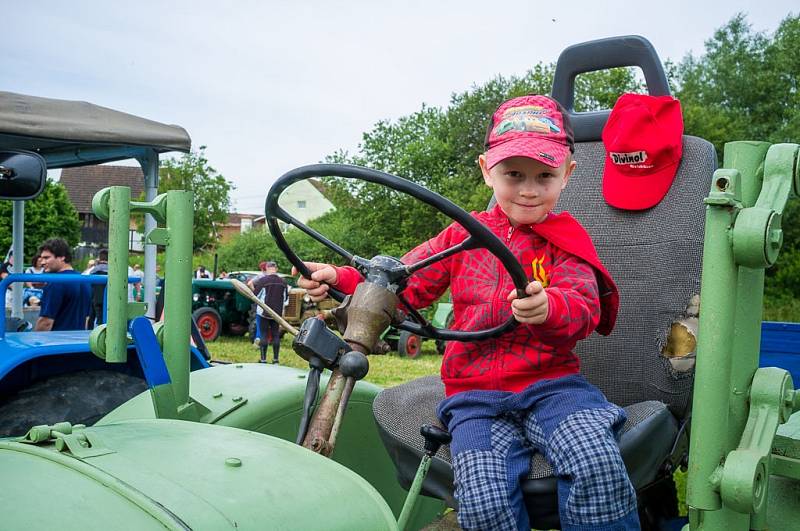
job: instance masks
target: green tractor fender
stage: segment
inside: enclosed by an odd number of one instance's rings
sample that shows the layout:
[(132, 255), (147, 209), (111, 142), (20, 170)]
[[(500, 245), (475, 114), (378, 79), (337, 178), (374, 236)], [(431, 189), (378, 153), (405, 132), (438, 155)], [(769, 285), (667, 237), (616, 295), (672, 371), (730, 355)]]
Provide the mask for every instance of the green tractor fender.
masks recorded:
[[(283, 440), (228, 427), (182, 421), (145, 419), (124, 421), (88, 428), (57, 426), (61, 431), (40, 428), (29, 433), (27, 442), (0, 441), (0, 468), (15, 479), (14, 488), (4, 489), (4, 504), (16, 510), (4, 512), (3, 527), (9, 529), (43, 529), (57, 525), (63, 529), (123, 528), (134, 529), (319, 529), (321, 515), (325, 515), (325, 529), (397, 529), (393, 513), (378, 492), (366, 481), (342, 465)], [(76, 503), (76, 497), (64, 493), (79, 493), (83, 503)], [(42, 500), (47, 500), (48, 510), (41, 510)]]

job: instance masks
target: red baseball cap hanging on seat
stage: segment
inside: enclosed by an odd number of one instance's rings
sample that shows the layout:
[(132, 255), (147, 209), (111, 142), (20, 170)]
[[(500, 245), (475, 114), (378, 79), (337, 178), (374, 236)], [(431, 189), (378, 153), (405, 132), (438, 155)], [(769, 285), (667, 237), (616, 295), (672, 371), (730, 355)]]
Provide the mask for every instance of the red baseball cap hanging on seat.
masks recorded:
[(628, 93), (620, 96), (611, 112), (601, 137), (607, 152), (603, 177), (603, 195), (608, 204), (621, 209), (636, 210), (651, 208), (663, 199), (673, 182), (682, 154), (683, 123), (680, 102), (671, 96), (654, 96)]

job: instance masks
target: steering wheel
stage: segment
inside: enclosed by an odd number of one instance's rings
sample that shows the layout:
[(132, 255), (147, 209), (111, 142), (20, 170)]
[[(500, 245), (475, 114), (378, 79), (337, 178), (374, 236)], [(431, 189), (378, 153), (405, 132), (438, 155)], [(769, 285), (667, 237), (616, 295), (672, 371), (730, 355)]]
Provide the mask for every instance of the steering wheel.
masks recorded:
[[(471, 215), (447, 199), (410, 181), (383, 172), (352, 165), (319, 164), (300, 167), (287, 172), (273, 184), (267, 196), (265, 208), (267, 225), (280, 250), (305, 278), (311, 278), (311, 272), (289, 246), (278, 224), (278, 220), (296, 227), (306, 234), (340, 255), (369, 281), (378, 278), (388, 288), (399, 286), (415, 272), (429, 265), (459, 252), (472, 249), (485, 248), (497, 258), (509, 273), (520, 296), (524, 298), (528, 279), (522, 267), (516, 258), (500, 239)], [(332, 176), (360, 180), (382, 185), (411, 196), (431, 206), (460, 224), (470, 234), (464, 241), (409, 266), (392, 257), (378, 256), (369, 260), (354, 255), (296, 219), (278, 205), (278, 199), (285, 189), (294, 183), (314, 177)], [(496, 337), (515, 327), (518, 323), (512, 314), (506, 322), (494, 327), (478, 331), (464, 331), (435, 328), (414, 308), (403, 299), (402, 292), (397, 292), (398, 297), (413, 319), (406, 318), (397, 328), (434, 339), (462, 341), (476, 341)], [(331, 286), (329, 294), (340, 303), (345, 296)]]

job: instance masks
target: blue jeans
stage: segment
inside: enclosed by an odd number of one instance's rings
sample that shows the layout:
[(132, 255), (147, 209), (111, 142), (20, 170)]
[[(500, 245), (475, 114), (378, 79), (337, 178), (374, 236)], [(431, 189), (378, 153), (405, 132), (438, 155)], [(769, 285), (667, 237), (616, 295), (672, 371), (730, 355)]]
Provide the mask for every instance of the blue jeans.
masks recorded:
[(453, 436), (451, 445), (459, 523), (463, 529), (530, 530), (530, 524), (519, 484), (529, 474), (532, 452), (540, 452), (552, 466), (558, 479), (559, 514), (563, 530), (595, 531), (640, 529), (635, 491), (628, 478), (616, 441), (616, 435), (626, 420), (624, 411), (606, 400), (602, 393), (578, 374), (565, 377), (537, 382), (519, 393), (496, 391), (468, 391), (446, 398), (436, 412)]

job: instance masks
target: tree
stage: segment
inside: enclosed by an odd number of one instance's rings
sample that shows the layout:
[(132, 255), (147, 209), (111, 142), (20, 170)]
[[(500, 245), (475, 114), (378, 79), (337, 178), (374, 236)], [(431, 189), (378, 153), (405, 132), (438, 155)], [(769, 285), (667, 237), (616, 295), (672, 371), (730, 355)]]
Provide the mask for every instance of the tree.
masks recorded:
[(681, 100), (686, 133), (699, 136), (713, 142), (720, 156), (725, 142), (736, 140), (761, 140), (775, 143), (797, 141), (800, 137), (800, 55), (797, 51), (800, 46), (800, 16), (787, 16), (772, 36), (753, 31), (744, 14), (737, 14), (705, 43), (705, 53), (698, 57), (689, 55), (670, 70), (676, 96)]
[[(59, 183), (48, 180), (43, 191), (37, 198), (25, 202), (25, 219), (24, 254), (26, 263), (30, 261), (38, 250), (39, 245), (49, 238), (59, 237), (65, 239), (71, 246), (75, 246), (79, 242), (81, 225), (76, 211), (70, 200), (64, 187)], [(0, 201), (0, 249), (8, 249), (12, 243), (12, 219), (13, 203), (9, 201)]]
[(276, 243), (266, 231), (254, 229), (237, 235), (217, 249), (219, 260), (219, 267), (227, 271), (246, 270), (255, 270), (260, 261), (270, 259), (275, 260), (278, 264), (280, 269), (284, 270), (288, 263), (283, 254), (279, 252)]
[[(697, 58), (691, 55), (670, 68), (670, 76), (683, 109), (685, 133), (705, 138), (714, 144), (721, 161), (725, 142), (736, 140), (757, 140), (774, 142), (800, 142), (800, 53), (800, 16), (786, 16), (773, 35), (753, 31), (744, 14), (737, 14), (705, 43), (705, 53)], [(784, 245), (776, 265), (768, 270), (766, 288), (771, 299), (800, 298), (800, 283), (796, 274), (800, 269), (800, 233), (796, 220), (800, 218), (800, 205), (796, 199), (790, 201), (784, 214)]]
[(206, 146), (200, 146), (199, 151), (185, 154), (179, 159), (164, 159), (159, 170), (159, 181), (158, 192), (163, 193), (169, 190), (190, 190), (194, 192), (194, 220), (193, 243), (194, 251), (215, 246), (218, 234), (215, 227), (227, 221), (230, 207), (230, 193), (235, 186), (210, 165), (205, 155)]

